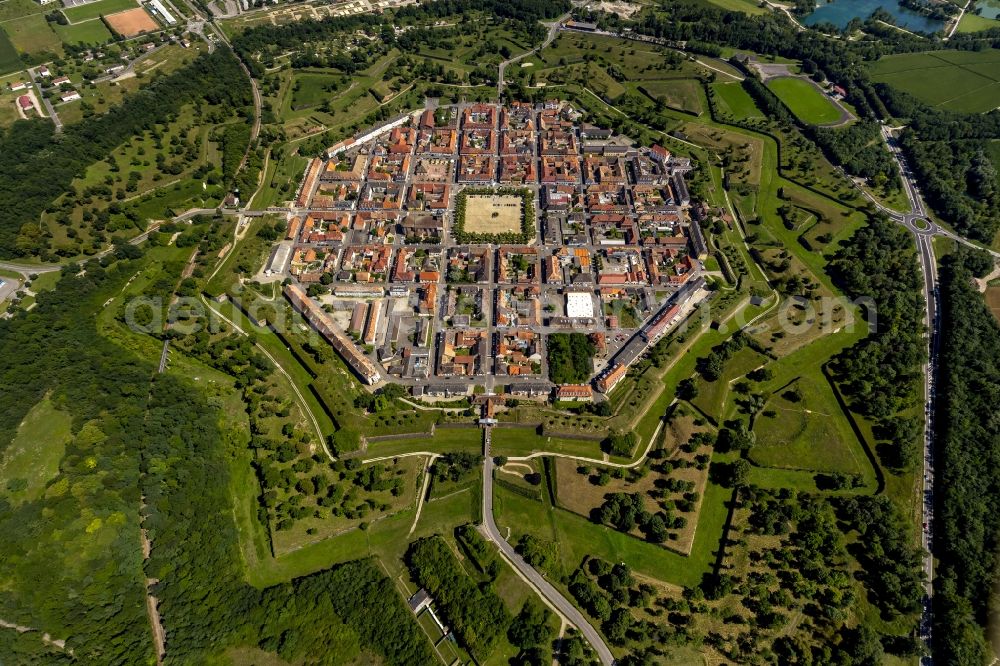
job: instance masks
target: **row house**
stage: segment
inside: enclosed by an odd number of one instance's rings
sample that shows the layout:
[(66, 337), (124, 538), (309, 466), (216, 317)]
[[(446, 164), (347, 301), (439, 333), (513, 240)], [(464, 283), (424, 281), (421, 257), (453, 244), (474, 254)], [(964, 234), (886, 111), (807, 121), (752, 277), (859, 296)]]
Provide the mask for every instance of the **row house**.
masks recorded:
[(526, 102), (513, 102), (508, 106), (503, 107), (500, 112), (500, 124), (503, 129), (508, 130), (518, 130), (533, 131), (535, 128), (535, 114), (533, 104)]
[(458, 149), (458, 131), (453, 130), (439, 130), (421, 131), (418, 136), (417, 148), (417, 152), (421, 154), (449, 156), (454, 155)]
[(579, 152), (576, 135), (572, 131), (556, 130), (550, 130), (539, 133), (539, 155), (577, 155)]
[(508, 184), (533, 184), (538, 182), (538, 175), (533, 158), (527, 159), (517, 156), (505, 155), (500, 158), (500, 172), (499, 181)]
[(479, 184), (488, 184), (496, 181), (497, 165), (497, 158), (491, 155), (463, 155), (459, 161), (459, 167), (457, 177), (458, 183)]
[(447, 210), (449, 204), (451, 187), (449, 183), (415, 183), (410, 186), (407, 199), (407, 209), (419, 211), (425, 210), (441, 212)]
[(462, 114), (462, 126), (463, 130), (475, 129), (482, 130), (493, 130), (496, 126), (496, 106), (489, 104), (474, 104), (465, 108)]
[(342, 158), (334, 158), (327, 162), (326, 166), (321, 176), (321, 180), (330, 181), (359, 181), (363, 180), (366, 172), (365, 167), (367, 162), (368, 156), (361, 153), (357, 153), (352, 158), (345, 156)]
[(628, 194), (624, 186), (611, 184), (603, 184), (599, 185), (591, 185), (586, 188), (585, 200), (587, 208), (592, 214), (617, 213), (624, 213), (630, 210)]
[(647, 274), (644, 260), (637, 248), (620, 248), (601, 250), (601, 265), (598, 271), (598, 278), (597, 282), (599, 286), (615, 286), (638, 285), (647, 283)]
[(581, 182), (581, 168), (579, 156), (543, 156), (540, 161), (541, 165), (540, 171), (541, 183), (577, 184)]
[(536, 285), (527, 285), (503, 289), (497, 289), (495, 293), (495, 307), (494, 320), (497, 327), (506, 328), (521, 326), (537, 326), (541, 324), (541, 309), (540, 288)]
[(625, 214), (611, 213), (593, 215), (590, 221), (593, 244), (602, 246), (621, 245), (636, 245), (639, 237), (635, 221), (631, 216)]
[(533, 131), (513, 130), (506, 130), (501, 133), (500, 146), (500, 155), (512, 155), (520, 156), (524, 158), (533, 158), (535, 151), (535, 135)]
[(461, 155), (493, 155), (497, 153), (497, 134), (494, 130), (478, 129), (476, 130), (467, 130), (462, 132), (459, 151)]
[(607, 184), (626, 185), (628, 180), (624, 162), (620, 159), (611, 159), (604, 157), (597, 157), (589, 156), (584, 158), (584, 184)]
[(481, 374), (486, 371), (485, 364), (489, 351), (489, 340), (486, 331), (464, 330), (446, 330), (441, 335), (441, 341), (439, 345), (438, 370), (438, 376), (444, 377), (451, 376), (460, 376), (469, 377)]
[(536, 283), (538, 278), (538, 252), (536, 248), (528, 246), (503, 246), (497, 249), (497, 283)]
[(453, 159), (441, 157), (422, 157), (417, 159), (413, 172), (413, 178), (414, 182), (450, 183), (452, 180), (455, 163)]

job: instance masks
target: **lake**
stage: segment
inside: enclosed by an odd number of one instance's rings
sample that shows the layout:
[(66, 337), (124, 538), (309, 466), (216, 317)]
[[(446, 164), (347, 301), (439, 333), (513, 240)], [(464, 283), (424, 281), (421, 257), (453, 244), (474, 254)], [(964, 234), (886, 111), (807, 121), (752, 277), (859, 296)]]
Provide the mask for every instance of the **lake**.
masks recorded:
[(896, 0), (834, 0), (830, 2), (819, 0), (819, 4), (816, 10), (804, 18), (803, 23), (810, 26), (825, 22), (831, 23), (839, 28), (844, 29), (853, 18), (867, 19), (874, 11), (880, 7), (895, 17), (895, 21), (897, 25), (908, 30), (932, 33), (944, 28), (944, 22), (932, 19), (899, 6)]

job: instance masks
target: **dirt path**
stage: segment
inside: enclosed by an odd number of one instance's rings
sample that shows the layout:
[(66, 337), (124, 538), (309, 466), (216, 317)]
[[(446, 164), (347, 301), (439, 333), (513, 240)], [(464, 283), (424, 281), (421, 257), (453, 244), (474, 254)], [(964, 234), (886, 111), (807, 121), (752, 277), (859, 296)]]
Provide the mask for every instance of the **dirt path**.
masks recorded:
[(999, 277), (1000, 277), (1000, 265), (996, 265), (993, 270), (989, 274), (982, 278), (975, 278), (978, 290), (983, 293), (987, 290), (991, 281)]
[(440, 455), (436, 454), (432, 454), (428, 458), (423, 469), (424, 477), (417, 499), (416, 513), (412, 524), (407, 536), (412, 535), (415, 530), (418, 523), (429, 487), (431, 478), (430, 468), (434, 461)]
[[(330, 452), (317, 419), (292, 377), (277, 361), (270, 352), (257, 342), (254, 346), (270, 360), (275, 367), (287, 380), (298, 399), (301, 408), (310, 421), (314, 429), (316, 436), (328, 458), (332, 461), (336, 460), (335, 456)], [(203, 303), (214, 313), (234, 328), (239, 334), (248, 335), (243, 329), (212, 306), (206, 298), (202, 296)]]
[[(145, 581), (146, 593), (146, 605), (151, 627), (153, 634), (157, 665), (161, 666), (165, 655), (165, 636), (158, 608), (158, 601), (152, 592), (152, 588), (160, 581), (156, 579), (146, 577)], [(151, 553), (151, 543), (148, 538), (147, 531), (144, 527), (140, 527), (141, 546), (144, 562), (148, 561)], [(140, 524), (146, 520), (146, 508), (145, 497), (142, 495), (140, 507)]]

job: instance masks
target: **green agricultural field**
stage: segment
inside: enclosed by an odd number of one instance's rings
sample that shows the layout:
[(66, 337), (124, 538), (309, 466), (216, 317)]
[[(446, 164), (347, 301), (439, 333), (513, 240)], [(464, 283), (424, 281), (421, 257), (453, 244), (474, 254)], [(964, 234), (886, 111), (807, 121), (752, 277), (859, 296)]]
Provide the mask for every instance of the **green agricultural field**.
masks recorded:
[(763, 114), (756, 106), (753, 100), (740, 83), (735, 82), (711, 84), (711, 88), (716, 94), (716, 101), (721, 111), (726, 112), (736, 121), (752, 118), (762, 118)]
[(55, 407), (49, 399), (45, 398), (30, 410), (20, 425), (16, 436), (4, 452), (0, 466), (0, 493), (17, 502), (32, 500), (40, 496), (47, 482), (58, 474), (60, 461), (65, 451), (65, 447), (71, 438), (71, 416)]
[(803, 122), (816, 125), (835, 123), (841, 116), (839, 109), (814, 85), (809, 81), (796, 77), (782, 77), (768, 80), (767, 87), (778, 96), (785, 105)]
[(36, 54), (46, 52), (61, 53), (62, 42), (42, 14), (35, 14), (3, 23), (3, 28), (12, 43), (19, 52)]
[(871, 65), (872, 78), (915, 96), (928, 104), (953, 111), (972, 113), (986, 112), (1000, 106), (1000, 50), (990, 49), (984, 51), (900, 54), (883, 58)]
[(670, 80), (657, 80), (645, 81), (639, 85), (639, 89), (656, 102), (678, 109), (691, 112), (699, 115), (704, 112), (701, 84), (695, 79), (672, 79)]
[(75, 24), (65, 26), (55, 25), (54, 29), (65, 44), (72, 44), (99, 45), (111, 40), (113, 36), (102, 20), (94, 19)]
[(5, 31), (0, 30), (0, 74), (5, 74), (17, 71), (23, 68), (23, 64), (14, 45), (8, 36)]
[(95, 19), (101, 16), (137, 7), (135, 0), (97, 0), (99, 1), (75, 7), (64, 9), (63, 12), (72, 23), (76, 23), (90, 19)]

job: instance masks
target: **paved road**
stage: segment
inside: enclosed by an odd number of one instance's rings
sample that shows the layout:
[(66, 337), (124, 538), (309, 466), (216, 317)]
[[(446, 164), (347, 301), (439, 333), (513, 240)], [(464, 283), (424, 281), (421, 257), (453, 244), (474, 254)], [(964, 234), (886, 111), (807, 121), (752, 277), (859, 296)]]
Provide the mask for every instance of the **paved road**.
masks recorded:
[(37, 265), (29, 264), (22, 264), (10, 262), (0, 262), (0, 269), (21, 273), (23, 275), (28, 276), (32, 274), (39, 274), (58, 271), (62, 269), (62, 265), (44, 264)]
[(968, 0), (966, 4), (963, 6), (954, 23), (951, 27), (948, 33), (944, 38), (945, 42), (952, 37), (956, 31), (964, 15), (968, 10), (972, 4), (973, 0)]
[(571, 18), (572, 13), (569, 12), (556, 19), (549, 25), (549, 29), (546, 38), (540, 46), (500, 63), (497, 88), (499, 97), (502, 98), (504, 83), (504, 72), (507, 66), (533, 54), (545, 49), (554, 39), (561, 28), (563, 22)]
[(604, 666), (612, 666), (615, 661), (610, 649), (597, 631), (577, 608), (541, 575), (520, 557), (501, 534), (496, 524), (493, 511), (493, 462), (490, 450), (491, 438), (491, 429), (488, 425), (484, 430), (483, 509), (483, 520), (482, 531), (487, 538), (497, 544), (504, 557), (516, 568), (523, 578), (561, 614), (568, 622), (576, 627), (593, 648)]
[[(950, 237), (969, 245), (973, 244), (947, 231), (928, 218), (918, 187), (902, 153), (889, 128), (882, 127), (882, 137), (897, 163), (911, 210), (905, 214), (887, 209), (876, 201), (875, 203), (893, 219), (907, 228), (915, 237), (924, 284), (923, 291), (926, 304), (925, 324), (929, 333), (927, 344), (927, 362), (924, 369), (925, 425), (923, 444), (921, 543), (924, 551), (923, 562), (925, 595), (920, 626), (920, 635), (930, 648), (932, 636), (932, 608), (934, 565), (933, 550), (934, 468), (935, 410), (936, 394), (935, 381), (938, 360), (940, 335), (939, 292), (937, 278), (937, 266), (933, 248), (933, 238), (940, 235)], [(923, 657), (920, 663), (930, 666), (932, 657)]]
[(54, 123), (56, 134), (62, 131), (63, 125), (57, 113), (50, 100), (41, 93), (41, 88), (35, 68), (29, 68), (28, 72), (35, 89), (39, 91), (38, 96), (41, 102), (45, 107), (48, 114)]

